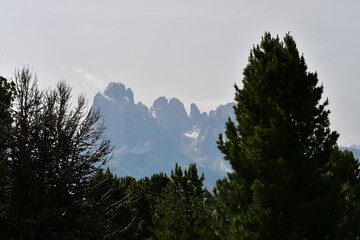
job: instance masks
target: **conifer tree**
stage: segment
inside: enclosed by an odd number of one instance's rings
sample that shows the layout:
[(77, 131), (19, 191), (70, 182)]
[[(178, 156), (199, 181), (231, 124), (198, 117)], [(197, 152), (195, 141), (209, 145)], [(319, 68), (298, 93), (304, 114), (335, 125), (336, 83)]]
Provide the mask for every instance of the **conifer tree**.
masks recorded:
[(155, 174), (148, 178), (137, 180), (130, 176), (124, 177), (118, 177), (112, 174), (109, 169), (104, 172), (101, 168), (91, 180), (86, 202), (87, 212), (91, 217), (86, 226), (86, 239), (103, 239), (110, 240), (115, 239), (142, 240), (150, 238), (153, 235), (150, 229), (155, 227), (152, 220), (155, 210), (156, 203), (159, 199), (161, 194), (168, 183), (169, 179), (166, 174), (160, 173)]
[(137, 212), (138, 212), (137, 216), (138, 222), (137, 230), (132, 239), (136, 239), (140, 240), (149, 238), (153, 235), (153, 231), (150, 229), (155, 229), (155, 225), (153, 221), (153, 217), (155, 213), (156, 209), (157, 203), (161, 197), (164, 190), (170, 181), (170, 179), (166, 174), (162, 173), (155, 173), (150, 178), (146, 177), (138, 181), (141, 189), (141, 195), (136, 204)]
[(4, 233), (8, 231), (7, 227), (9, 207), (10, 187), (9, 181), (10, 175), (10, 170), (6, 160), (8, 155), (8, 149), (9, 135), (11, 127), (12, 120), (11, 119), (11, 104), (13, 96), (14, 86), (13, 82), (10, 82), (6, 79), (0, 76), (0, 232)]
[[(243, 85), (241, 89), (235, 85), (235, 99), (238, 104), (234, 107), (236, 123), (228, 119), (225, 136), (220, 135), (218, 146), (235, 171), (226, 179), (219, 181), (215, 190), (218, 207), (219, 233), (227, 239), (338, 239), (342, 221), (348, 217), (339, 208), (345, 209), (351, 205), (358, 209), (359, 203), (355, 195), (350, 198), (351, 204), (339, 206), (341, 195), (340, 190), (347, 184), (353, 191), (359, 184), (359, 173), (354, 172), (358, 164), (353, 157), (348, 158), (352, 180), (344, 174), (339, 181), (335, 180), (337, 172), (340, 158), (331, 158), (337, 152), (336, 145), (338, 134), (330, 130), (328, 100), (322, 101), (323, 86), (318, 84), (317, 73), (308, 72), (304, 57), (299, 55), (294, 39), (288, 33), (282, 42), (278, 37), (273, 38), (270, 33), (265, 33), (260, 45), (254, 46), (243, 73)], [(351, 235), (344, 232), (340, 239), (346, 239)]]
[(206, 201), (208, 197), (207, 191), (203, 186), (204, 176), (199, 177), (197, 172), (196, 165), (190, 165), (188, 169), (183, 171), (180, 166), (176, 165), (174, 170), (171, 175), (170, 180), (160, 197), (155, 208), (153, 219), (154, 226), (152, 239), (160, 239), (164, 240), (171, 239), (214, 239), (214, 232), (207, 228), (209, 225), (205, 223), (210, 220), (207, 215), (211, 215), (203, 205)]
[(112, 174), (108, 168), (105, 173), (101, 168), (91, 180), (86, 202), (91, 221), (87, 221), (85, 234), (87, 234), (87, 239), (102, 239), (106, 240), (125, 239), (136, 239), (133, 237), (137, 231), (136, 216), (137, 212), (136, 205), (141, 193), (138, 188), (138, 182), (133, 178), (129, 176), (120, 178)]
[(11, 139), (9, 143), (9, 153), (6, 161), (11, 170), (11, 216), (7, 224), (10, 228), (10, 239), (81, 239), (85, 236), (83, 229), (88, 220), (83, 208), (91, 177), (103, 163), (107, 161), (111, 149), (109, 141), (101, 135), (105, 127), (100, 123), (101, 117), (100, 113), (94, 110), (86, 111), (86, 102), (83, 96), (79, 96), (77, 106), (72, 108), (70, 103), (71, 99), (71, 89), (64, 81), (60, 81), (55, 89), (45, 90), (40, 90), (37, 85), (36, 78), (29, 69), (25, 68), (15, 72), (15, 95), (13, 105), (13, 122), (10, 133)]

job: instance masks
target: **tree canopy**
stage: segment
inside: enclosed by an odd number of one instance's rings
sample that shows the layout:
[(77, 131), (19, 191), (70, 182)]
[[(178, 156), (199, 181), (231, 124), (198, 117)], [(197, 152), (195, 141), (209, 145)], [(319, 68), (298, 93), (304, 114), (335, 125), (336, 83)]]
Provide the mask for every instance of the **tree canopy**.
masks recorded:
[[(219, 217), (228, 221), (222, 228), (229, 239), (340, 239), (346, 239), (351, 233), (339, 236), (340, 228), (347, 224), (343, 222), (348, 216), (338, 206), (341, 197), (340, 189), (346, 186), (352, 189), (359, 185), (358, 162), (350, 155), (346, 156), (352, 175), (343, 175), (341, 181), (336, 180), (336, 174), (343, 166), (343, 157), (338, 156), (337, 143), (338, 134), (330, 129), (328, 100), (322, 101), (323, 86), (318, 84), (317, 73), (308, 72), (304, 57), (299, 54), (293, 37), (287, 33), (282, 42), (278, 37), (272, 37), (270, 33), (265, 33), (260, 44), (253, 47), (245, 69), (242, 89), (235, 85), (235, 107), (236, 123), (230, 120), (226, 124), (226, 136), (220, 136), (218, 146), (234, 170), (227, 179), (219, 181), (215, 194), (222, 206), (228, 209), (219, 209)], [(353, 196), (350, 201), (359, 208), (358, 200)], [(353, 221), (354, 226), (352, 230), (356, 230), (358, 224)]]
[(214, 239), (215, 235), (210, 228), (211, 212), (206, 204), (210, 196), (208, 192), (203, 186), (204, 175), (198, 177), (197, 169), (195, 164), (191, 164), (188, 169), (182, 170), (180, 166), (176, 164), (175, 168), (172, 172), (169, 182), (160, 195), (156, 206), (153, 213), (153, 223), (154, 221), (153, 236), (151, 239), (207, 239)]
[(282, 40), (266, 32), (260, 44), (253, 47), (243, 74), (242, 87), (235, 86), (235, 120), (228, 119), (225, 134), (219, 136), (218, 147), (233, 169), (224, 179), (218, 180), (212, 195), (203, 185), (204, 175), (199, 174), (195, 163), (184, 169), (176, 164), (169, 178), (163, 172), (138, 180), (130, 176), (119, 177), (101, 167), (109, 158), (112, 149), (109, 140), (103, 135), (104, 127), (99, 110), (88, 108), (84, 97), (80, 95), (76, 106), (71, 105), (71, 87), (61, 80), (54, 88), (42, 90), (37, 85), (36, 76), (27, 67), (15, 72), (14, 79), (10, 81), (0, 78), (0, 239), (206, 239), (267, 239), (317, 239), (360, 239), (360, 165), (351, 152), (339, 150), (337, 145), (338, 133), (330, 129), (328, 99), (322, 99), (323, 90), (316, 73), (309, 72), (303, 56), (299, 54), (293, 37), (287, 33)]
[(11, 115), (11, 105), (13, 97), (14, 89), (14, 83), (0, 76), (0, 232), (5, 232), (5, 227), (8, 220), (9, 209), (10, 199), (10, 188), (9, 186), (10, 170), (7, 165), (7, 161), (9, 140), (9, 132), (11, 128), (11, 122), (12, 124)]
[(12, 112), (12, 121), (11, 128), (6, 132), (10, 137), (8, 142), (6, 164), (10, 170), (9, 186), (11, 190), (10, 197), (10, 214), (8, 224), (8, 233), (15, 239), (45, 239), (64, 238), (80, 239), (82, 223), (85, 219), (82, 205), (88, 189), (90, 179), (101, 165), (107, 160), (111, 149), (109, 141), (102, 136), (104, 127), (101, 123), (101, 116), (99, 112), (92, 109), (86, 114), (86, 103), (83, 96), (78, 97), (78, 105), (72, 109), (70, 103), (71, 89), (64, 81), (60, 81), (55, 89), (41, 90), (37, 87), (36, 75), (32, 74), (28, 68), (16, 71), (14, 79), (15, 91)]

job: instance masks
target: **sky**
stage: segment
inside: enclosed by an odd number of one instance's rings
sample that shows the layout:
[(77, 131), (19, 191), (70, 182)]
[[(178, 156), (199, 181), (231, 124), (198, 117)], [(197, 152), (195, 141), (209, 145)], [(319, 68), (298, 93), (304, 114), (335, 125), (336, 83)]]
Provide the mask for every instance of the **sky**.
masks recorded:
[(191, 103), (196, 103), (202, 112), (214, 110), (218, 105), (233, 101), (235, 83), (242, 87), (242, 71), (246, 65), (251, 48), (260, 42), (265, 31), (282, 38), (288, 31), (295, 39), (299, 52), (303, 53), (309, 69), (318, 73), (319, 83), (324, 85), (325, 89), (323, 96), (329, 99), (331, 129), (340, 132), (339, 145), (348, 146), (352, 144), (360, 144), (360, 110), (358, 106), (360, 89), (359, 77), (360, 61), (360, 1), (356, 0), (303, 0), (299, 1), (277, 0), (255, 0), (249, 1), (235, 0), (63, 0), (0, 0), (0, 75), (9, 79), (13, 77), (15, 70), (27, 66), (37, 74), (39, 85), (43, 88), (53, 87), (57, 81), (65, 79), (72, 87), (74, 96), (84, 92), (91, 103), (96, 92), (104, 90), (109, 82), (121, 82), (133, 90), (136, 102), (141, 102), (150, 107), (155, 99), (161, 96), (179, 98), (188, 110)]

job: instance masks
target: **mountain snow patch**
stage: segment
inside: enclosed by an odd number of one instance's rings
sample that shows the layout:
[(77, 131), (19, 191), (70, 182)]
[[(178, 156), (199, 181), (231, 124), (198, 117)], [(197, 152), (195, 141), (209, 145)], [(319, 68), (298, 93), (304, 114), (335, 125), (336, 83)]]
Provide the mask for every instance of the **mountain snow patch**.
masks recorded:
[(197, 139), (200, 133), (200, 129), (195, 126), (192, 131), (189, 131), (184, 134), (185, 136), (190, 138)]

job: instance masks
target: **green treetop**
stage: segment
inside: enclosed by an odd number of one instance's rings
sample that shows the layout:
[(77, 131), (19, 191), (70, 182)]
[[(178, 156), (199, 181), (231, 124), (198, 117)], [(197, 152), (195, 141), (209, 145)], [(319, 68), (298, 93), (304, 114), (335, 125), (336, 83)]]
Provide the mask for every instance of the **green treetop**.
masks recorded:
[[(227, 239), (316, 239), (335, 238), (341, 218), (336, 210), (339, 193), (333, 190), (331, 178), (326, 178), (334, 172), (334, 164), (330, 164), (332, 154), (336, 149), (337, 133), (330, 130), (328, 100), (321, 102), (323, 86), (318, 84), (317, 74), (309, 72), (303, 56), (299, 55), (294, 39), (288, 33), (281, 42), (278, 37), (274, 38), (266, 32), (260, 44), (256, 46), (251, 51), (248, 64), (244, 70), (243, 89), (236, 87), (235, 99), (238, 104), (234, 107), (237, 124), (229, 120), (226, 124), (226, 132), (224, 137), (220, 136), (218, 143), (219, 148), (230, 163), (234, 171), (227, 179), (218, 182), (215, 194), (218, 200), (218, 216), (222, 223), (219, 233), (223, 232)], [(354, 158), (351, 163), (356, 164)]]
[(207, 191), (203, 186), (204, 175), (199, 176), (197, 170), (196, 165), (190, 164), (188, 168), (183, 171), (180, 166), (176, 164), (175, 168), (171, 175), (169, 182), (161, 194), (154, 211), (153, 220), (154, 226), (152, 239), (159, 239), (163, 240), (172, 239), (215, 239), (214, 233), (208, 228), (211, 214), (207, 210), (207, 202), (209, 197), (210, 197)]

